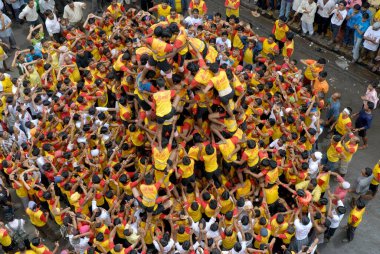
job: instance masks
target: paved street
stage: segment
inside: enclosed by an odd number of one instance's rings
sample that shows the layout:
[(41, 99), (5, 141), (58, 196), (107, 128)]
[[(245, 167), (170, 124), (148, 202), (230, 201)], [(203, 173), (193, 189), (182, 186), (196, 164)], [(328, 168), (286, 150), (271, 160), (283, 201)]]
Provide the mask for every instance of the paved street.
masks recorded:
[[(325, 57), (328, 61), (327, 69), (330, 88), (330, 92), (338, 91), (342, 93), (342, 106), (351, 106), (355, 112), (359, 110), (361, 106), (360, 95), (365, 93), (367, 82), (371, 80), (379, 80), (379, 76), (375, 75), (362, 66), (349, 64), (347, 70), (342, 69), (346, 63), (345, 59), (341, 59), (334, 53), (323, 50), (301, 37), (297, 36), (294, 56), (297, 60), (305, 58), (311, 58), (316, 59), (320, 57)], [(373, 254), (380, 253), (378, 231), (380, 227), (380, 221), (379, 210), (380, 212), (379, 194), (376, 199), (370, 202), (368, 206), (362, 223), (356, 232), (355, 240), (352, 243), (346, 244), (341, 243), (345, 233), (342, 229), (338, 230), (336, 234), (329, 244), (319, 247), (320, 253), (330, 253), (361, 254), (366, 253)], [(378, 131), (380, 127), (380, 121), (379, 110), (374, 111), (374, 119), (372, 128), (369, 132), (369, 148), (366, 150), (360, 150), (354, 156), (349, 168), (348, 179), (352, 184), (357, 177), (361, 168), (368, 166), (372, 168), (375, 163), (380, 159), (380, 132)], [(252, 23), (258, 34), (265, 36), (269, 34), (272, 28), (273, 22), (262, 17), (256, 18), (252, 17), (248, 10), (241, 8), (241, 18)], [(25, 39), (29, 29), (26, 24), (21, 25), (15, 24), (13, 28), (19, 48), (24, 49), (28, 44)], [(206, 0), (210, 15), (219, 12), (225, 14), (224, 0)], [(33, 228), (29, 223), (28, 231), (33, 233)], [(7, 61), (9, 67), (13, 55)], [(21, 207), (17, 213), (21, 215)], [(88, 2), (89, 8), (92, 2)], [(324, 145), (326, 145), (326, 140), (323, 141)], [(343, 224), (347, 221), (345, 217)], [(50, 242), (46, 244), (52, 246)]]

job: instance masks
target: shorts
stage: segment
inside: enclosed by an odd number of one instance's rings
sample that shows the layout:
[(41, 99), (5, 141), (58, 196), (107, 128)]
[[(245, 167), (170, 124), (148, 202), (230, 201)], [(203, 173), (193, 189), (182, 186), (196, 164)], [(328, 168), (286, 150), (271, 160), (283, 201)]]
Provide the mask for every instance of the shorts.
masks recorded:
[(166, 72), (170, 70), (171, 70), (171, 66), (165, 58), (165, 60), (160, 62), (155, 60), (152, 56), (151, 56), (148, 61), (148, 64), (153, 67), (157, 67), (160, 70), (164, 72)]
[(207, 108), (203, 107), (199, 107), (198, 105), (196, 117), (198, 119), (207, 120), (208, 116), (208, 112), (209, 113)]
[(260, 173), (260, 169), (258, 165), (260, 164), (258, 162), (256, 165), (252, 166), (253, 167), (248, 166), (248, 170), (253, 173), (258, 174)]
[(230, 98), (231, 100), (234, 96), (234, 92), (233, 89), (230, 93), (224, 96), (222, 96), (221, 95), (220, 100), (224, 105), (228, 105)]
[(221, 170), (219, 169), (214, 170), (216, 171), (210, 172), (205, 171), (204, 174), (205, 178), (208, 180), (210, 180), (214, 178), (215, 177), (219, 177), (221, 174)]
[(171, 112), (170, 112), (167, 114), (161, 117), (159, 116), (156, 117), (157, 121), (158, 124), (162, 124), (167, 120), (169, 120), (174, 116), (176, 112), (174, 108), (172, 108)]
[(358, 133), (358, 136), (363, 138), (367, 136), (366, 135), (367, 129), (362, 129), (364, 130), (360, 130)]
[(372, 193), (372, 196), (375, 196), (376, 192), (377, 193), (379, 185), (370, 184), (369, 189)]
[(348, 174), (347, 173), (349, 162), (347, 162), (342, 160), (339, 162), (340, 166), (339, 164), (339, 168), (338, 170), (339, 174), (344, 175)]
[(137, 94), (136, 96), (135, 94), (135, 97), (140, 107), (145, 111), (150, 111), (152, 109), (150, 105), (145, 101), (140, 99)]
[(186, 53), (185, 55), (177, 54), (176, 54), (174, 58), (173, 56), (173, 60), (177, 63), (179, 67), (181, 67), (185, 64), (184, 63), (186, 57)]
[(190, 177), (186, 178), (182, 178), (181, 183), (182, 181), (182, 185), (186, 186), (190, 184), (195, 182), (195, 176), (193, 173)]

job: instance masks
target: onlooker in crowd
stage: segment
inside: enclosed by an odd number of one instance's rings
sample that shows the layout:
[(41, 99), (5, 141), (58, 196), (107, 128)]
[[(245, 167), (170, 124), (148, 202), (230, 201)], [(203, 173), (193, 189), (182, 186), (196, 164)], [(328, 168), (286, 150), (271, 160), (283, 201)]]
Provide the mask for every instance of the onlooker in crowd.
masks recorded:
[(59, 42), (62, 37), (61, 31), (61, 27), (60, 23), (57, 18), (55, 14), (51, 10), (47, 10), (45, 13), (46, 17), (47, 17), (45, 23), (46, 28), (49, 35), (54, 41)]
[(374, 58), (379, 47), (380, 39), (380, 22), (376, 22), (371, 27), (370, 25), (364, 34), (363, 38), (364, 38), (363, 46), (361, 52), (361, 58), (359, 58), (358, 62), (361, 62), (368, 59), (369, 59), (372, 63)]
[(357, 25), (362, 19), (361, 7), (359, 4), (355, 4), (353, 8), (349, 9), (346, 19), (347, 21), (344, 35), (343, 42), (343, 47), (350, 46), (354, 45), (353, 44), (354, 33), (355, 29), (355, 25)]
[(364, 34), (370, 25), (370, 22), (368, 13), (363, 13), (362, 15), (362, 19), (357, 22), (354, 26), (355, 31), (354, 32), (354, 38), (353, 57), (352, 62), (354, 62), (358, 61), (360, 54), (360, 48), (362, 44)]
[(7, 4), (11, 5), (12, 9), (13, 9), (13, 13), (16, 19), (16, 22), (19, 22), (20, 20), (18, 16), (19, 16), (21, 10), (20, 10), (22, 6), (24, 3), (24, 1), (20, 0), (6, 0)]
[(42, 14), (45, 14), (47, 10), (52, 10), (50, 11), (55, 12), (55, 1), (53, 0), (39, 0), (39, 9)]
[(311, 37), (314, 33), (314, 29), (313, 27), (315, 15), (317, 7), (316, 3), (312, 0), (306, 0), (308, 1), (303, 1), (299, 7), (295, 15), (296, 17), (297, 13), (302, 13), (301, 22), (303, 35), (307, 35), (308, 33)]
[(12, 22), (10, 18), (1, 11), (0, 12), (0, 38), (2, 41), (3, 42), (7, 44), (12, 48), (10, 49), (17, 49), (17, 45), (16, 42), (11, 26), (12, 26)]
[(279, 13), (280, 18), (281, 16), (285, 16), (288, 21), (289, 17), (292, 5), (293, 5), (293, 0), (281, 0), (280, 15)]
[(317, 7), (318, 9), (316, 15), (317, 30), (318, 35), (322, 36), (322, 38), (326, 35), (330, 22), (330, 14), (333, 8), (334, 8), (335, 2), (334, 0), (318, 0), (317, 3)]
[(81, 2), (74, 2), (73, 0), (69, 0), (67, 5), (65, 6), (64, 11), (63, 18), (67, 20), (71, 26), (77, 27), (81, 27), (83, 20), (83, 11), (86, 7), (86, 4)]
[(345, 7), (346, 6), (346, 2), (344, 1), (339, 1), (339, 5), (338, 3), (335, 8), (330, 12), (330, 15), (333, 14), (331, 18), (331, 23), (332, 37), (329, 43), (329, 45), (333, 45), (336, 41), (337, 43), (337, 37), (340, 30), (341, 26), (345, 19), (347, 15), (347, 11)]
[(30, 25), (35, 26), (39, 24), (39, 16), (37, 12), (37, 8), (35, 3), (34, 0), (29, 0), (28, 4), (27, 4), (21, 12), (18, 17), (22, 20), (25, 19), (28, 23)]

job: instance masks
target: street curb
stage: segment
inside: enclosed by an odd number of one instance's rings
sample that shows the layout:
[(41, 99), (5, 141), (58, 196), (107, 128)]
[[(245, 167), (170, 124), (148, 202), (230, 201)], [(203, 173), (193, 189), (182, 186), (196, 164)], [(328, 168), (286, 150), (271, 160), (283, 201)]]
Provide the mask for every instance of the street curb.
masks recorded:
[[(313, 37), (311, 38), (306, 36), (302, 36), (300, 32), (302, 32), (300, 28), (293, 25), (288, 25), (290, 29), (291, 30), (299, 36), (319, 46), (324, 49), (337, 54), (346, 58), (346, 59), (351, 60), (352, 58), (352, 54), (353, 53), (349, 54), (342, 50), (335, 50), (331, 48), (331, 46), (321, 43), (321, 41), (317, 38)], [(247, 3), (241, 1), (241, 6), (249, 10), (254, 10), (253, 5), (251, 6)], [(260, 14), (260, 16), (265, 18), (271, 20), (275, 21), (276, 19), (274, 17), (267, 14)], [(354, 64), (360, 65), (366, 68), (372, 72), (372, 69), (368, 64), (364, 63), (356, 63)], [(378, 72), (374, 72), (372, 73), (378, 74)]]

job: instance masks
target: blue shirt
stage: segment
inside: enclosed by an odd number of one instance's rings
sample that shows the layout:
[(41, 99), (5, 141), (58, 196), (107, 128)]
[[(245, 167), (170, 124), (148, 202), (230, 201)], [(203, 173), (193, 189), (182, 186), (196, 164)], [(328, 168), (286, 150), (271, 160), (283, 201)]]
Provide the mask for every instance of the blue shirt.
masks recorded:
[(370, 114), (366, 113), (364, 109), (361, 109), (361, 112), (360, 110), (359, 115), (355, 123), (355, 128), (362, 128), (369, 129), (371, 126), (372, 121), (373, 117), (372, 114)]
[(338, 119), (340, 112), (340, 102), (339, 100), (334, 102), (330, 97), (330, 107), (328, 111), (327, 112), (327, 117), (328, 119), (333, 118), (334, 122), (335, 121)]
[(347, 25), (348, 27), (353, 28), (358, 22), (362, 20), (362, 13), (360, 11), (356, 14), (354, 14), (354, 9), (352, 8), (348, 11), (347, 16), (349, 16), (353, 15), (349, 20), (348, 18)]
[(361, 20), (356, 24), (358, 27), (358, 28), (362, 33), (363, 31), (363, 34), (359, 34), (359, 33), (355, 28), (354, 36), (358, 38), (363, 38), (364, 34), (364, 33), (368, 28), (370, 25), (370, 19), (369, 19), (364, 22)]

